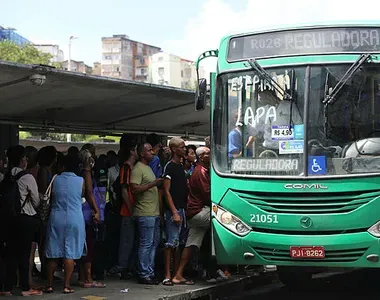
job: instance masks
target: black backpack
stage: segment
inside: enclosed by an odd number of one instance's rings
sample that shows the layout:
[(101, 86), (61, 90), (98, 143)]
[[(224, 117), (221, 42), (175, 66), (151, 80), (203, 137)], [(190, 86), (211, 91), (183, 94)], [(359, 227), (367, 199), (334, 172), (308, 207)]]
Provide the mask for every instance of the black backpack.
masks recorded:
[(26, 171), (20, 171), (17, 175), (13, 176), (9, 172), (5, 174), (3, 181), (0, 184), (0, 218), (3, 220), (8, 220), (16, 217), (20, 215), (23, 207), (24, 207), (27, 201), (26, 199), (21, 206), (21, 197), (17, 181), (25, 175), (29, 173)]

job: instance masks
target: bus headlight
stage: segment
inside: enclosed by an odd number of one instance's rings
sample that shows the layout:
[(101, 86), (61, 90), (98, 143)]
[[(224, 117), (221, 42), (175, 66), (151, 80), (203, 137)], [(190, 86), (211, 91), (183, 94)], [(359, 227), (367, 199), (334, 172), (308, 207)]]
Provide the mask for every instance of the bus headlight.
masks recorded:
[(212, 216), (222, 225), (229, 230), (240, 236), (244, 236), (248, 234), (251, 230), (249, 226), (248, 226), (242, 221), (238, 218), (229, 212), (217, 205), (213, 205), (212, 212)]
[(374, 236), (378, 238), (380, 238), (380, 221), (378, 221), (367, 230), (368, 232), (369, 233)]

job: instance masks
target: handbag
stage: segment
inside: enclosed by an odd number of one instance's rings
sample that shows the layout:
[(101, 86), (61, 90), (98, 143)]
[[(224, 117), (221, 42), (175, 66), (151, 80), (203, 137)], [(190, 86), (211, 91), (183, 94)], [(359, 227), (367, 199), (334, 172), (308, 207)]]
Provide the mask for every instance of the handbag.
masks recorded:
[(57, 175), (54, 175), (46, 191), (43, 195), (41, 193), (40, 196), (40, 204), (38, 213), (40, 218), (43, 222), (46, 222), (48, 219), (50, 214), (51, 208), (51, 199), (52, 185)]

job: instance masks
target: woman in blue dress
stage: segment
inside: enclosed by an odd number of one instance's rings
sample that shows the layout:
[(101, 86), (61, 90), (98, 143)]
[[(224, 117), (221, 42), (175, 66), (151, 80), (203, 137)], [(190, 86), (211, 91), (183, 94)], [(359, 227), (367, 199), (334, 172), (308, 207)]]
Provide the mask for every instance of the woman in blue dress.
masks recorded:
[(76, 175), (79, 167), (79, 160), (77, 156), (66, 156), (64, 159), (64, 172), (56, 177), (53, 183), (51, 196), (52, 202), (51, 211), (47, 227), (46, 250), (46, 258), (49, 259), (48, 264), (48, 284), (45, 292), (50, 293), (54, 292), (52, 286), (54, 273), (57, 266), (57, 259), (63, 258), (64, 262), (64, 293), (71, 293), (75, 291), (70, 288), (70, 281), (74, 268), (74, 260), (78, 260), (84, 255), (86, 247), (85, 240), (85, 224), (82, 209), (82, 197), (84, 193), (84, 183), (83, 178)]

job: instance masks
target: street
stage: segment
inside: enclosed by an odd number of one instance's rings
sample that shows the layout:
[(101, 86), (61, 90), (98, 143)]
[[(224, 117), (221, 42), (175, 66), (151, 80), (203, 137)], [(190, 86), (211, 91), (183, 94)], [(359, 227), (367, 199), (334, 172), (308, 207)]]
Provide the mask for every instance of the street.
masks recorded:
[[(253, 299), (257, 300), (286, 298), (294, 300), (297, 299), (318, 299), (322, 300), (339, 299), (359, 299), (361, 300), (374, 299), (379, 296), (380, 291), (379, 276), (380, 272), (376, 270), (358, 270), (352, 272), (313, 279), (312, 285), (297, 291), (290, 290), (279, 283), (265, 286), (246, 292), (230, 299), (237, 300), (244, 300)], [(321, 274), (318, 276), (325, 276), (325, 274)]]

